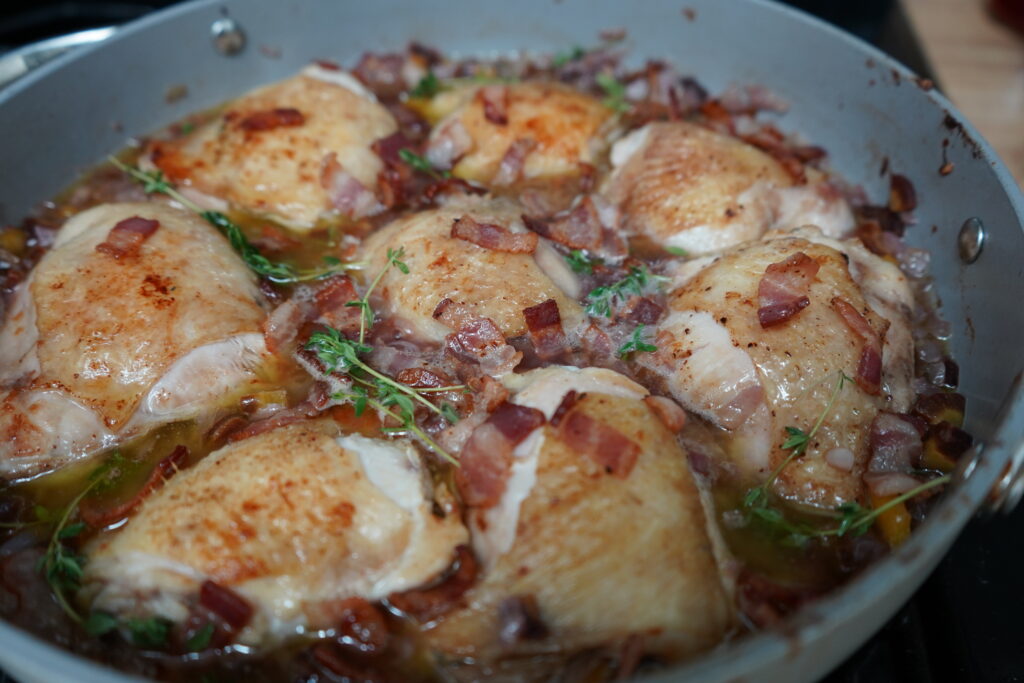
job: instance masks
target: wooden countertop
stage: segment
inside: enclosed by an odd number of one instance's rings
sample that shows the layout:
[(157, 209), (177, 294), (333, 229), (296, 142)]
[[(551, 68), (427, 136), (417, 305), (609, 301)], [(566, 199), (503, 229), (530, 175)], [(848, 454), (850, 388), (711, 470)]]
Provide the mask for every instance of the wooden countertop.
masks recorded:
[(986, 11), (983, 0), (900, 0), (904, 11), (941, 89), (979, 130), (1005, 162), (1020, 184), (1024, 188), (1024, 37), (998, 22)]

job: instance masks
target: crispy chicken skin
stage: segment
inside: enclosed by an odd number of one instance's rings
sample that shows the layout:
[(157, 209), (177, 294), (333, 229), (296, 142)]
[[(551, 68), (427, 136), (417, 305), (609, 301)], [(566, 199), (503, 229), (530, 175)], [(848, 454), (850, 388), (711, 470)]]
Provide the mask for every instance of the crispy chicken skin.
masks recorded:
[(810, 222), (820, 226), (828, 235), (839, 236), (853, 227), (853, 217), (844, 199), (822, 182), (796, 187), (790, 175), (769, 155), (742, 141), (687, 122), (651, 123), (616, 142), (611, 155), (613, 170), (603, 189), (609, 200), (621, 209), (624, 230), (643, 235), (662, 245), (681, 248), (693, 256), (715, 252), (759, 237), (771, 227), (790, 228)]
[(529, 140), (535, 143), (522, 166), (522, 181), (541, 180), (580, 174), (580, 164), (595, 164), (605, 147), (603, 126), (610, 118), (610, 110), (593, 97), (559, 84), (531, 82), (489, 86), (498, 89), (493, 96), (505, 100), (507, 123), (496, 123), (488, 118), (482, 89), (477, 85), (440, 94), (432, 104), (433, 112), (448, 112), (434, 127), (429, 140), (427, 154), (431, 159), (451, 157), (453, 175), (489, 185), (494, 179), (510, 146), (518, 140)]
[[(468, 511), (474, 547), (482, 562), (483, 574), (464, 599), (465, 607), (445, 617), (427, 633), (428, 642), (448, 657), (471, 657), (483, 662), (556, 650), (569, 653), (592, 647), (620, 644), (630, 637), (641, 637), (645, 652), (684, 655), (712, 647), (734, 623), (729, 580), (722, 574), (726, 560), (705, 513), (684, 454), (672, 434), (641, 399), (647, 390), (610, 370), (551, 367), (506, 379), (516, 392), (512, 401), (539, 409), (550, 418), (568, 390), (576, 390), (582, 397), (575, 409), (619, 432), (640, 447), (636, 464), (625, 477), (613, 475), (561, 440), (552, 425), (539, 427), (516, 448), (513, 469), (506, 492), (497, 507)], [(534, 599), (547, 636), (503, 639), (501, 613), (510, 600)]]
[(409, 275), (393, 268), (384, 275), (377, 289), (380, 313), (400, 318), (414, 335), (425, 341), (441, 342), (452, 330), (432, 316), (435, 309), (444, 298), (466, 308), (474, 315), (490, 318), (507, 338), (526, 333), (523, 309), (553, 298), (557, 303), (564, 328), (569, 329), (582, 320), (582, 309), (576, 301), (577, 280), (561, 256), (541, 239), (534, 254), (498, 252), (451, 236), (452, 223), (465, 214), (479, 222), (494, 224), (514, 232), (525, 232), (521, 219), (522, 207), (510, 201), (471, 197), (452, 201), (443, 206), (398, 219), (372, 235), (364, 242), (363, 259), (368, 263), (367, 272), (371, 278), (387, 264), (387, 249), (405, 248), (403, 260), (409, 267)]
[[(878, 395), (870, 395), (855, 383), (846, 381), (805, 455), (788, 466), (777, 479), (776, 491), (796, 503), (831, 509), (843, 502), (857, 500), (862, 492), (861, 476), (868, 457), (868, 429), (878, 410), (906, 411), (911, 400), (912, 344), (907, 316), (912, 299), (904, 276), (892, 265), (854, 243), (829, 240), (813, 229), (806, 228), (793, 235), (779, 234), (769, 241), (750, 243), (730, 250), (695, 274), (669, 295), (670, 312), (657, 330), (658, 351), (641, 357), (640, 362), (664, 376), (669, 391), (684, 405), (730, 433), (728, 466), (748, 480), (762, 480), (789, 452), (782, 449), (789, 425), (809, 432), (825, 408), (842, 372), (855, 378), (863, 344), (832, 305), (840, 297), (860, 313), (883, 342), (882, 385)], [(799, 252), (807, 255), (820, 266), (808, 292), (809, 305), (785, 322), (762, 329), (758, 315), (758, 288), (767, 267)], [(845, 472), (826, 463), (825, 454), (840, 447), (850, 449), (856, 458), (853, 469)], [(876, 295), (885, 289), (885, 302)]]
[[(15, 304), (0, 331), (0, 368), (0, 475), (27, 476), (55, 469), (94, 451), (167, 422), (189, 418), (260, 386), (259, 369), (267, 360), (261, 327), (268, 308), (253, 276), (216, 229), (192, 215), (159, 203), (102, 205), (75, 216), (59, 231), (56, 243), (16, 293)], [(158, 221), (160, 227), (142, 244), (138, 255), (118, 258), (97, 249), (117, 223), (134, 216)]]
[[(299, 231), (309, 231), (320, 221), (335, 221), (352, 206), (336, 206), (328, 173), (334, 164), (369, 193), (370, 205), (362, 206), (359, 213), (373, 213), (373, 197), (382, 163), (370, 147), (373, 142), (396, 131), (398, 126), (389, 112), (349, 74), (312, 65), (292, 78), (255, 90), (228, 104), (224, 112), (188, 135), (173, 141), (154, 141), (148, 150), (149, 162), (201, 202), (213, 208), (223, 208), (223, 204), (270, 218)], [(291, 110), (296, 113), (273, 115), (280, 110)], [(355, 199), (350, 186), (348, 199)]]
[(255, 618), (239, 637), (245, 643), (266, 644), (306, 630), (332, 627), (330, 603), (351, 597), (379, 600), (392, 592), (413, 588), (441, 573), (453, 561), (456, 546), (467, 541), (467, 532), (455, 511), (438, 517), (425, 464), (407, 442), (365, 438), (357, 435), (340, 436), (330, 420), (289, 425), (227, 446), (171, 478), (165, 486), (148, 497), (123, 529), (96, 540), (85, 549), (89, 558), (80, 598), (92, 608), (123, 616), (160, 616), (177, 622), (186, 619), (202, 582), (209, 579), (240, 594), (255, 607)]

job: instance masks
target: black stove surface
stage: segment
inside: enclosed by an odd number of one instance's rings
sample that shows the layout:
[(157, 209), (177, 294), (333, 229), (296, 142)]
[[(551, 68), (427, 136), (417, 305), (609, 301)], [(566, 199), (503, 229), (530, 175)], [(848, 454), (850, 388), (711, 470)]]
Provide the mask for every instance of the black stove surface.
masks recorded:
[[(925, 584), (880, 632), (824, 679), (824, 683), (940, 683), (951, 682), (998, 683), (1024, 682), (1024, 505), (1011, 516), (973, 520)], [(83, 0), (5, 0), (0, 15), (0, 52), (41, 39), (83, 29), (122, 23), (174, 2), (166, 0), (125, 0), (118, 2)], [(882, 48), (924, 76), (931, 74), (894, 0), (861, 0), (855, 3), (832, 0), (793, 0), (788, 3), (812, 13)], [(14, 682), (0, 671), (0, 683)]]

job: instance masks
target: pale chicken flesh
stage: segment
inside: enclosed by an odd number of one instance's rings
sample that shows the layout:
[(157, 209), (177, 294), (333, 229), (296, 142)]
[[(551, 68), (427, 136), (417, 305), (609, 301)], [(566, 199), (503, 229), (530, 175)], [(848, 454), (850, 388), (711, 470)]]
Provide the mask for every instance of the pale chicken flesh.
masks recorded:
[(321, 222), (338, 222), (339, 218), (369, 215), (383, 209), (376, 200), (377, 177), (384, 165), (371, 148), (372, 143), (397, 131), (397, 124), (391, 114), (350, 74), (312, 65), (295, 77), (258, 89), (228, 104), (224, 112), (186, 136), (170, 141), (154, 141), (149, 152), (149, 162), (199, 201), (217, 210), (228, 206), (268, 217), (299, 231), (309, 231)]
[[(567, 391), (577, 391), (581, 398), (575, 409), (624, 435), (640, 448), (636, 464), (624, 478), (611, 474), (563, 441), (549, 424), (538, 428), (517, 447), (507, 490), (495, 508), (467, 511), (475, 549), (483, 562), (483, 573), (463, 600), (465, 607), (450, 614), (426, 632), (429, 643), (447, 656), (468, 657), (484, 662), (551, 651), (572, 652), (592, 647), (619, 645), (631, 638), (641, 638), (643, 652), (678, 656), (708, 649), (734, 625), (728, 562), (705, 513), (685, 456), (673, 435), (643, 402), (646, 389), (609, 370), (553, 367), (509, 378), (514, 403), (537, 408), (550, 420)], [(548, 636), (511, 642), (501, 636), (501, 604), (509, 599), (533, 599)]]
[(144, 502), (124, 528), (93, 543), (86, 549), (89, 561), (81, 598), (94, 609), (125, 617), (159, 617), (175, 622), (186, 620), (204, 581), (212, 581), (241, 595), (256, 608), (251, 622), (238, 637), (240, 642), (264, 646), (301, 633), (328, 631), (334, 626), (331, 604), (353, 596), (375, 601), (434, 579), (453, 562), (456, 546), (467, 541), (467, 531), (449, 501), (435, 501), (424, 462), (407, 442), (373, 439), (356, 435), (341, 435), (330, 420), (285, 426), (224, 447), (177, 475)]
[[(61, 229), (54, 246), (20, 288), (2, 330), (4, 366), (0, 420), (0, 473), (8, 477), (23, 477), (50, 471), (164, 423), (188, 419), (267, 384), (263, 376), (269, 363), (261, 329), (267, 306), (254, 277), (217, 230), (192, 215), (162, 204), (106, 204), (77, 215)], [(156, 231), (143, 243), (138, 255), (119, 258), (97, 250), (117, 223), (136, 216), (159, 222)]]
[[(908, 320), (911, 299), (904, 275), (893, 265), (850, 242), (831, 241), (807, 228), (797, 236), (777, 235), (773, 240), (740, 246), (712, 261), (669, 295), (670, 312), (657, 329), (658, 352), (643, 357), (640, 362), (662, 376), (671, 394), (685, 406), (729, 433), (728, 466), (736, 470), (744, 481), (762, 481), (789, 453), (782, 448), (789, 426), (810, 432), (835, 391), (837, 396), (805, 454), (783, 469), (775, 484), (777, 492), (795, 503), (830, 509), (841, 503), (860, 500), (863, 492), (862, 473), (869, 457), (868, 430), (878, 410), (903, 412), (909, 409), (913, 349)], [(809, 304), (783, 323), (764, 328), (759, 321), (758, 288), (767, 267), (799, 252), (806, 255), (820, 266), (807, 294)], [(879, 395), (871, 395), (851, 380), (836, 391), (842, 373), (853, 379), (857, 373), (863, 345), (832, 305), (840, 297), (857, 310), (883, 341), (882, 384)], [(831, 466), (824, 456), (833, 448), (849, 449), (854, 455), (854, 466), (848, 471)], [(871, 293), (885, 285), (887, 306), (880, 305)]]

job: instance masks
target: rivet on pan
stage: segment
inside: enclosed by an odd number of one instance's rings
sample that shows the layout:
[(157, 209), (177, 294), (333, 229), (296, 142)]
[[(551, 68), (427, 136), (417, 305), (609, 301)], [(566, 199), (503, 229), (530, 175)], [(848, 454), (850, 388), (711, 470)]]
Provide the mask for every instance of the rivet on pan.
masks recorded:
[(211, 35), (214, 46), (218, 53), (225, 56), (235, 55), (242, 51), (246, 42), (245, 31), (232, 19), (225, 17), (214, 21), (211, 25)]
[(975, 217), (966, 220), (961, 227), (958, 238), (958, 245), (960, 258), (966, 265), (975, 262), (979, 257), (984, 245), (985, 239), (985, 229), (981, 220)]

